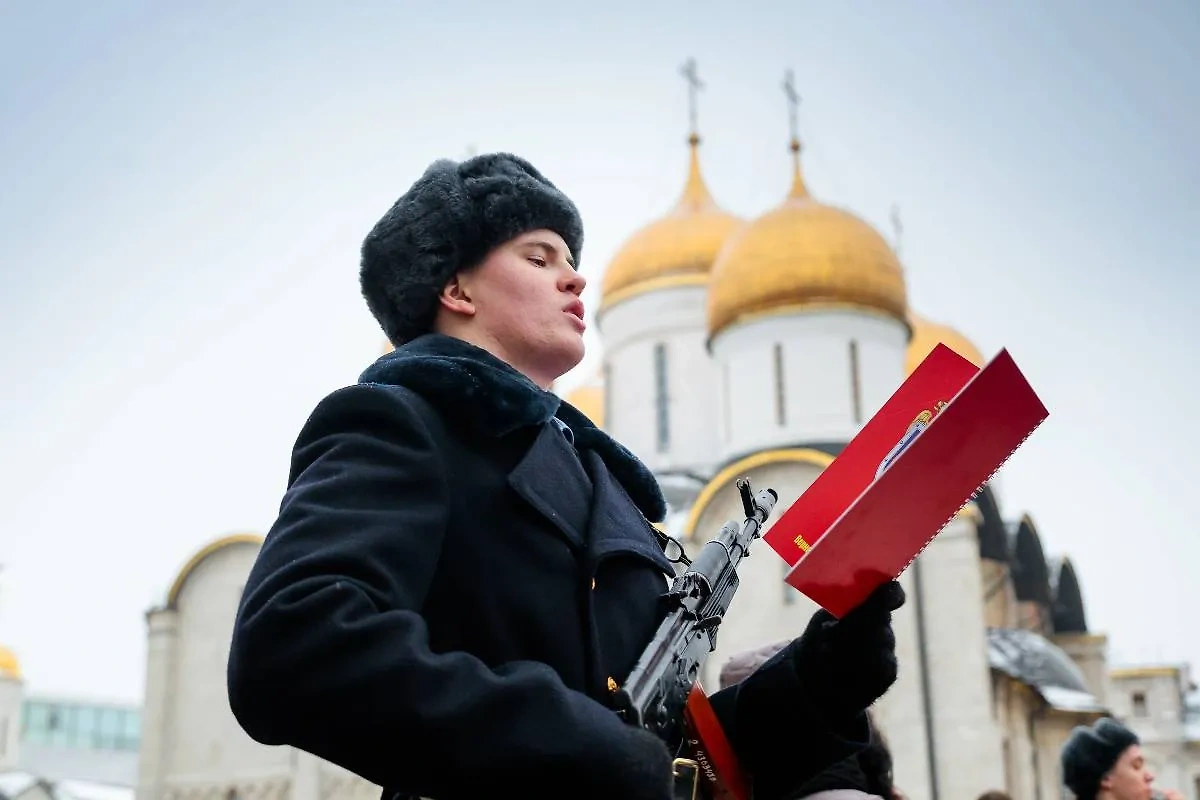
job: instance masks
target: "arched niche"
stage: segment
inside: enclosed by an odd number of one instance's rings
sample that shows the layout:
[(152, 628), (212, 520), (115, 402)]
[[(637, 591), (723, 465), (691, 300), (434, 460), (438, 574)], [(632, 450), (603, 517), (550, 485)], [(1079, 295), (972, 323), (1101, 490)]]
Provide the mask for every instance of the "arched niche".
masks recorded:
[(975, 503), (980, 512), (981, 518), (978, 528), (980, 558), (1007, 564), (1010, 559), (1009, 544), (1005, 525), (993, 492), (990, 487), (985, 485), (975, 498)]
[(1056, 634), (1083, 634), (1088, 632), (1085, 610), (1080, 586), (1076, 572), (1069, 558), (1063, 558), (1055, 575), (1052, 614), (1053, 627)]
[(1049, 608), (1052, 601), (1049, 570), (1040, 537), (1030, 516), (1026, 514), (1021, 519), (1012, 538), (1012, 579), (1018, 602), (1031, 602)]

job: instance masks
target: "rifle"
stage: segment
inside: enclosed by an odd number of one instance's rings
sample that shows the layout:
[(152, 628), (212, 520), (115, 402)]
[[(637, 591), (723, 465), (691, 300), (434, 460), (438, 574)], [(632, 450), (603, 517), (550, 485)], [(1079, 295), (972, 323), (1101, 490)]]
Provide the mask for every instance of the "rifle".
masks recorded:
[(664, 598), (668, 605), (667, 614), (623, 685), (612, 690), (618, 714), (628, 723), (646, 728), (671, 745), (685, 743), (695, 758), (675, 758), (675, 774), (678, 779), (691, 772), (691, 789), (685, 796), (696, 797), (700, 776), (706, 779), (713, 797), (749, 798), (734, 755), (697, 679), (708, 656), (716, 647), (717, 632), (739, 585), (737, 569), (754, 539), (761, 537), (762, 527), (779, 497), (775, 491), (766, 488), (753, 497), (748, 478), (737, 481), (745, 518), (739, 523), (732, 519), (722, 527), (717, 537), (705, 544), (697, 556), (675, 580)]

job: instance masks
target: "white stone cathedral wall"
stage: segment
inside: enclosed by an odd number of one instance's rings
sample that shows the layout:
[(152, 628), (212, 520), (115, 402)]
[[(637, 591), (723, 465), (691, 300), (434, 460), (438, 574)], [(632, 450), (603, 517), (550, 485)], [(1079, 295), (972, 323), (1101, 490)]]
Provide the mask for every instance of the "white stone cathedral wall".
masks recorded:
[(974, 797), (1001, 784), (1003, 780), (1001, 733), (991, 713), (992, 702), (977, 530), (968, 517), (956, 517), (920, 555), (923, 605), (935, 733), (935, 750), (939, 767), (939, 788), (944, 797)]
[[(1035, 799), (1037, 779), (1035, 764), (1039, 759), (1035, 751), (1036, 743), (1029, 721), (1037, 705), (1037, 700), (1028, 688), (1008, 678), (1001, 678), (999, 684), (1002, 696), (998, 698), (998, 710), (1003, 739), (1008, 743), (1004, 749), (1009, 762), (1006, 766), (1007, 792), (1016, 800), (1022, 798)], [(1051, 800), (1058, 797), (1057, 793), (1042, 799)]]
[(31, 787), (23, 791), (19, 796), (19, 800), (57, 800), (56, 796), (44, 786), (40, 784), (36, 784)]
[[(928, 760), (928, 754), (919, 653), (918, 630), (914, 604), (910, 601), (893, 615), (893, 628), (896, 638), (896, 652), (899, 668), (896, 684), (876, 703), (875, 711), (876, 721), (886, 737), (893, 759), (895, 784), (911, 799), (931, 797)], [(909, 599), (914, 596), (913, 572), (909, 571), (901, 575), (899, 580)]]
[(171, 725), (170, 714), (174, 703), (172, 696), (181, 691), (175, 676), (175, 657), (177, 650), (178, 617), (174, 610), (156, 609), (147, 615), (147, 638), (146, 673), (141, 714), (141, 738), (138, 761), (138, 782), (136, 790), (137, 800), (160, 800), (164, 797), (163, 784), (167, 743), (174, 729)]
[(275, 774), (256, 778), (244, 778), (233, 781), (207, 781), (201, 778), (181, 779), (168, 784), (164, 789), (162, 796), (163, 800), (293, 800), (291, 779), (288, 775)]
[(1039, 710), (1034, 712), (1035, 745), (1038, 749), (1038, 773), (1037, 778), (1043, 800), (1058, 800), (1064, 794), (1059, 760), (1062, 748), (1074, 726), (1078, 724), (1090, 724), (1091, 720), (1078, 715)]
[(21, 710), (23, 695), (23, 686), (21, 681), (0, 675), (0, 771), (15, 768), (18, 758), (19, 733), (21, 722)]
[(1200, 800), (1200, 745), (1193, 742), (1187, 746), (1183, 756), (1185, 777), (1177, 788), (1187, 800)]
[(221, 549), (200, 563), (185, 583), (178, 599), (178, 640), (168, 730), (146, 731), (146, 735), (161, 735), (166, 749), (166, 783), (178, 787), (261, 781), (275, 786), (280, 776), (287, 777), (291, 769), (291, 748), (265, 746), (253, 741), (239, 726), (229, 707), (226, 680), (226, 668), (234, 619), (242, 588), (258, 549), (253, 544), (237, 544)]
[[(676, 287), (633, 297), (606, 311), (602, 319), (606, 389), (605, 429), (656, 472), (675, 469), (706, 472), (717, 458), (716, 404), (716, 367), (707, 351), (704, 314), (705, 287)], [(654, 347), (660, 342), (666, 346), (669, 426), (669, 443), (665, 452), (658, 451)]]
[[(319, 762), (319, 796), (310, 800), (379, 800), (382, 789), (352, 773), (328, 762)], [(293, 800), (308, 800), (308, 798), (293, 798)]]
[[(975, 796), (990, 788), (1002, 787), (1005, 781), (1002, 738), (993, 705), (991, 673), (987, 664), (982, 585), (975, 528), (968, 516), (957, 517), (921, 556), (921, 580), (929, 679), (930, 707), (940, 798), (974, 790)], [(893, 619), (900, 670), (895, 686), (877, 703), (877, 713), (894, 758), (897, 784), (911, 797), (931, 797), (925, 699), (921, 670), (916, 571), (912, 566), (899, 577), (908, 599)]]
[[(1144, 741), (1151, 742), (1163, 741), (1172, 742), (1179, 741), (1184, 734), (1181, 678), (1173, 672), (1164, 671), (1159, 674), (1149, 674), (1144, 677), (1116, 678), (1110, 684), (1111, 693), (1110, 702), (1113, 713), (1135, 731)], [(1144, 694), (1146, 705), (1144, 717), (1135, 715), (1132, 700), (1134, 693)]]
[(1002, 562), (981, 559), (981, 573), (985, 596), (985, 619), (988, 627), (1001, 628), (1015, 627), (1016, 617), (1015, 603), (1008, 565)]
[(1072, 659), (1082, 672), (1088, 689), (1102, 707), (1107, 704), (1109, 695), (1109, 675), (1107, 655), (1107, 639), (1105, 635), (1089, 634), (1063, 634), (1053, 638), (1054, 642)]
[(1033, 601), (1017, 601), (1015, 605), (1017, 618), (1016, 627), (1035, 632), (1046, 637), (1051, 633), (1047, 611), (1040, 603)]
[(381, 795), (382, 789), (345, 769), (320, 759), (306, 752), (296, 751), (294, 755), (294, 762), (292, 792), (288, 800), (377, 800)]
[[(849, 441), (903, 382), (907, 334), (904, 326), (894, 320), (855, 310), (830, 310), (771, 316), (747, 322), (720, 333), (711, 346), (719, 366), (721, 453), (723, 460), (775, 446), (780, 442), (826, 442)], [(775, 345), (782, 345), (785, 416), (781, 425), (777, 413)], [(859, 415), (855, 414), (854, 387), (850, 343), (857, 342)]]

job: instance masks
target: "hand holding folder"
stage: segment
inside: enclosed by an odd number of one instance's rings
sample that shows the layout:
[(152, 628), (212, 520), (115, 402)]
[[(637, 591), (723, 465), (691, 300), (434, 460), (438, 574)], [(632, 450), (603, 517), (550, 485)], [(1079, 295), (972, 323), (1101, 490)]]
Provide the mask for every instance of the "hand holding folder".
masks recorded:
[(792, 566), (785, 581), (839, 618), (860, 604), (880, 585), (899, 576), (1049, 414), (1006, 350), (981, 369), (940, 343), (835, 459), (764, 535), (764, 540)]

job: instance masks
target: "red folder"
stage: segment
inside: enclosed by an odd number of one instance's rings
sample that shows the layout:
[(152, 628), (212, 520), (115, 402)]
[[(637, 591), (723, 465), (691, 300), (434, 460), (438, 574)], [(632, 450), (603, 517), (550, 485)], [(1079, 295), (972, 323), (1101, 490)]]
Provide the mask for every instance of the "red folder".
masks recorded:
[(799, 499), (772, 526), (763, 538), (793, 566), (785, 580), (838, 618), (858, 605), (880, 584), (899, 576), (1049, 414), (1007, 351), (1002, 351), (981, 370), (940, 343)]

